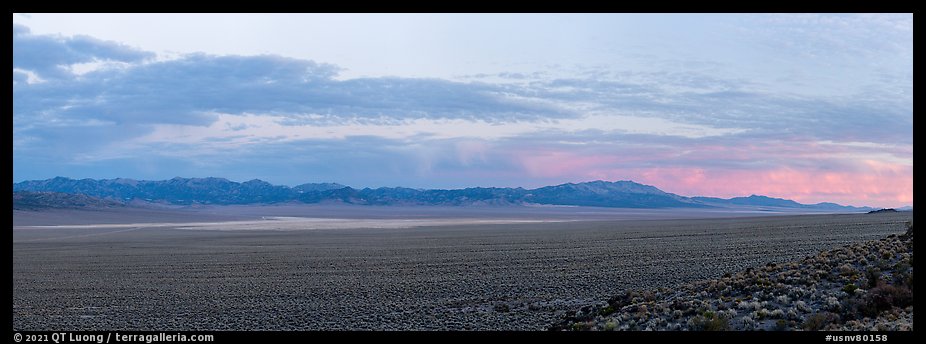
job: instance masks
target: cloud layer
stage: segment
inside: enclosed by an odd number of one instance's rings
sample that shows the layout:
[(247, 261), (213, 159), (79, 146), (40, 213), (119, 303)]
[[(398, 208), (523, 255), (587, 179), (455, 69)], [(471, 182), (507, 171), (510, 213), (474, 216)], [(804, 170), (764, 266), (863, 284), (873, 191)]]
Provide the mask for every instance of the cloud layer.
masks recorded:
[[(164, 179), (176, 176), (219, 176), (243, 180), (258, 178), (289, 184), (317, 181), (333, 181), (354, 186), (462, 187), (467, 186), (539, 186), (570, 181), (631, 179), (681, 194), (730, 197), (755, 193), (807, 202), (832, 201), (856, 205), (897, 206), (912, 203), (912, 80), (903, 75), (906, 66), (858, 73), (875, 75), (839, 91), (810, 93), (703, 71), (704, 61), (653, 71), (587, 68), (566, 78), (542, 72), (471, 75), (455, 79), (386, 77), (342, 79), (338, 65), (272, 55), (257, 56), (192, 54), (166, 59), (139, 48), (85, 36), (38, 35), (14, 23), (13, 38), (13, 126), (14, 181), (62, 175), (72, 177)], [(759, 43), (777, 48), (803, 38), (809, 55), (829, 48), (844, 65), (889, 59), (856, 43), (832, 40), (809, 24), (784, 26), (791, 36), (770, 35)], [(810, 78), (782, 75), (786, 85), (813, 82)], [(886, 21), (849, 17), (848, 21), (885, 25)], [(894, 54), (907, 48), (887, 44), (880, 48)], [(854, 38), (869, 40), (862, 31), (851, 31)], [(843, 24), (823, 24), (829, 30)]]

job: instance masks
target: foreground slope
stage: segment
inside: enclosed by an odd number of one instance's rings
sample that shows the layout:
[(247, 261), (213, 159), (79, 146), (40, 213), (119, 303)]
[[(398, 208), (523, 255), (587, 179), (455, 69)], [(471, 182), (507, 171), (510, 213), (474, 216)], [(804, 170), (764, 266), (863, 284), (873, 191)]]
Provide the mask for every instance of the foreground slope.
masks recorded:
[(901, 235), (890, 235), (884, 239), (849, 245), (797, 261), (783, 264), (770, 263), (763, 267), (725, 275), (721, 278), (685, 284), (677, 288), (664, 288), (640, 291), (627, 291), (610, 299), (606, 305), (588, 306), (551, 328), (559, 330), (894, 330), (913, 331), (913, 231), (911, 222), (908, 231)]

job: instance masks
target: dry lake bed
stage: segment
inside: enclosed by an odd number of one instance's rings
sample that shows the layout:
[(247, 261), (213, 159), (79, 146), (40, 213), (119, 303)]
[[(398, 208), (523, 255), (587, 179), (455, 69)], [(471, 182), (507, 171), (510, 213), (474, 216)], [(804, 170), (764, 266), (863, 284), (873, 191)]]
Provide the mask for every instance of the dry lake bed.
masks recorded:
[(804, 258), (825, 249), (902, 233), (913, 213), (788, 215), (762, 216), (747, 213), (705, 216), (697, 213), (677, 214), (688, 219), (668, 219), (670, 212), (628, 212), (616, 215), (593, 209), (533, 209), (495, 213), (373, 209), (351, 217), (358, 209), (279, 207), (235, 208), (231, 207), (182, 212), (173, 210), (113, 212), (14, 212), (13, 241), (13, 329), (18, 330), (440, 330), (542, 330), (582, 305), (602, 301), (623, 290), (672, 286), (766, 264)]

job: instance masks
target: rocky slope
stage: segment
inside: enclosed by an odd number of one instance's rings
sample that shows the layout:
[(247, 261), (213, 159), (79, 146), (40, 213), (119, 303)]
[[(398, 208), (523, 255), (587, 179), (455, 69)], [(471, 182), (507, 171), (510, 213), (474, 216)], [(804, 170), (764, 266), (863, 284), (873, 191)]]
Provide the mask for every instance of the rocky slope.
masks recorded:
[(686, 284), (674, 289), (664, 288), (654, 290), (628, 291), (601, 304), (585, 306), (575, 314), (552, 326), (552, 330), (825, 330), (894, 330), (907, 331), (913, 329), (913, 229), (911, 221), (905, 234), (891, 235), (884, 239), (855, 244), (824, 252), (812, 257), (782, 265), (771, 264), (715, 279)]

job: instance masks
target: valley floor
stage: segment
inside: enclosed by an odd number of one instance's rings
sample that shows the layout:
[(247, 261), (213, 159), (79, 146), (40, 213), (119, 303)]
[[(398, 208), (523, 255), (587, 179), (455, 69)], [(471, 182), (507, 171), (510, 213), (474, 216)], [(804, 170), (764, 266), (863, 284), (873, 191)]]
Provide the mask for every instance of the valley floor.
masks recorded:
[[(191, 330), (212, 329), (263, 330), (399, 329), (404, 330), (543, 330), (582, 307), (630, 289), (669, 287), (698, 280), (719, 277), (725, 273), (801, 259), (827, 249), (903, 233), (912, 213), (789, 216), (672, 220), (604, 220), (593, 217), (586, 221), (545, 220), (541, 222), (430, 223), (384, 228), (318, 228), (311, 230), (268, 230), (259, 227), (200, 230), (184, 215), (173, 220), (137, 221), (145, 216), (129, 219), (130, 226), (38, 227), (63, 224), (66, 216), (38, 221), (14, 212), (13, 247), (13, 329), (18, 330)], [(236, 217), (216, 213), (204, 221), (219, 229), (225, 220), (259, 223), (260, 215), (234, 212)], [(296, 214), (276, 212), (266, 216), (291, 216)], [(90, 218), (82, 224), (120, 221), (96, 221)], [(158, 227), (139, 222), (158, 222)]]

